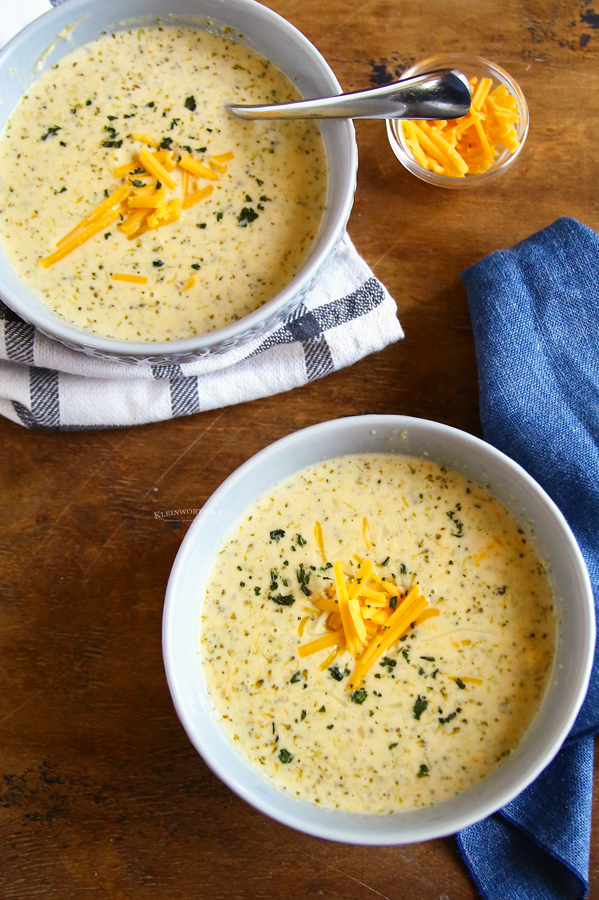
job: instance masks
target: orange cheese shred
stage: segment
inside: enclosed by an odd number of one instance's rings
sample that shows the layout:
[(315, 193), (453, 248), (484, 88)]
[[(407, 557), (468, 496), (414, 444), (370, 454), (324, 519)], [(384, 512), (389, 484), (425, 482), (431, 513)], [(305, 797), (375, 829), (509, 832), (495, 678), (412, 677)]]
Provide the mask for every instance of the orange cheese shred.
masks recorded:
[(173, 153), (168, 150), (164, 149), (152, 154), (155, 159), (159, 161), (166, 171), (170, 172), (173, 171), (176, 166), (176, 163), (173, 156)]
[(337, 631), (326, 633), (312, 642), (303, 645), (298, 648), (298, 655), (302, 658), (333, 646), (343, 646), (345, 643), (345, 637), (343, 629)]
[(147, 284), (149, 278), (142, 276), (131, 274), (116, 273), (111, 276), (113, 280), (124, 282), (134, 283), (139, 284)]
[(196, 283), (198, 278), (194, 275), (189, 278), (187, 282), (183, 285), (182, 290), (182, 291), (186, 291), (191, 289)]
[(160, 143), (154, 138), (145, 134), (141, 133), (133, 133), (131, 136), (133, 139), (141, 142), (153, 147), (154, 149), (158, 150)]
[(130, 197), (128, 201), (128, 206), (133, 209), (141, 208), (146, 209), (155, 209), (164, 206), (167, 201), (167, 189), (163, 186), (152, 194)]
[(133, 236), (141, 226), (149, 212), (149, 209), (139, 209), (134, 212), (123, 222), (121, 222), (117, 227), (124, 232), (128, 236)]
[(324, 545), (322, 528), (321, 523), (317, 521), (314, 528), (314, 534), (315, 538), (322, 560), (326, 562), (326, 557)]
[(113, 174), (115, 178), (120, 178), (128, 174), (132, 174), (135, 169), (139, 167), (139, 159), (135, 158), (130, 162), (119, 166), (114, 169)]
[(306, 625), (310, 620), (311, 616), (306, 616), (301, 619), (301, 620), (298, 627), (298, 637), (302, 637)]
[(407, 148), (422, 167), (436, 173), (451, 177), (464, 177), (470, 174), (480, 174), (488, 171), (503, 148), (513, 153), (520, 147), (515, 127), (520, 119), (517, 98), (502, 84), (493, 90), (492, 78), (471, 78), (470, 83), (473, 90), (471, 108), (466, 115), (456, 120), (418, 121), (406, 120), (401, 123), (402, 134)]
[(234, 158), (234, 151), (230, 151), (222, 154), (217, 154), (210, 157), (210, 160), (220, 163), (226, 163)]
[(440, 615), (439, 609), (427, 609), (416, 621), (416, 626), (432, 618), (434, 618)]
[(319, 670), (323, 671), (329, 667), (335, 660), (341, 651), (341, 647), (335, 647), (329, 656), (319, 665)]
[(71, 241), (76, 235), (86, 230), (95, 221), (103, 218), (127, 199), (132, 192), (132, 188), (127, 185), (122, 185), (106, 198), (72, 230), (60, 240), (58, 241), (56, 246), (60, 248)]
[(55, 252), (39, 261), (43, 268), (48, 268), (52, 265), (61, 260), (88, 240), (93, 237), (115, 221), (120, 217), (120, 214), (118, 210), (111, 210), (102, 218), (89, 224), (84, 230), (80, 231), (55, 251)]
[(211, 180), (218, 180), (218, 176), (208, 167), (194, 160), (192, 156), (183, 156), (179, 162), (179, 166), (183, 169), (186, 170), (199, 177)]
[(176, 182), (159, 160), (144, 147), (141, 151), (139, 156), (141, 165), (160, 182), (172, 190), (176, 188)]
[(188, 194), (183, 198), (182, 207), (184, 209), (188, 209), (194, 206), (211, 195), (214, 189), (212, 185), (207, 185), (207, 186), (197, 191)]
[(150, 228), (155, 228), (170, 224), (180, 218), (182, 213), (182, 199), (173, 199), (163, 206), (159, 208), (147, 218), (147, 223)]
[(352, 617), (350, 611), (347, 587), (341, 561), (337, 560), (334, 564), (333, 570), (335, 577), (335, 584), (341, 619), (347, 645), (349, 651), (355, 659), (361, 649), (358, 635), (353, 624)]
[(339, 630), (342, 626), (342, 622), (340, 614), (338, 611), (334, 611), (327, 619), (327, 626), (333, 630)]
[(330, 597), (326, 595), (321, 595), (313, 601), (313, 604), (316, 609), (320, 611), (335, 612), (339, 610), (338, 602), (334, 597)]

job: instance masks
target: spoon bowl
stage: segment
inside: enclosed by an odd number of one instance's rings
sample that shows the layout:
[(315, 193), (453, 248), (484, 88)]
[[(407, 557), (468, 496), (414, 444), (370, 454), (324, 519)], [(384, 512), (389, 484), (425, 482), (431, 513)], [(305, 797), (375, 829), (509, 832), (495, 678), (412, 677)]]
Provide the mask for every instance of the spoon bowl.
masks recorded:
[(320, 119), (344, 118), (359, 119), (453, 119), (466, 115), (471, 106), (471, 90), (467, 77), (456, 69), (442, 69), (407, 78), (378, 88), (335, 96), (296, 101), (290, 103), (256, 106), (228, 104), (227, 108), (236, 116), (243, 119), (297, 119), (301, 118)]

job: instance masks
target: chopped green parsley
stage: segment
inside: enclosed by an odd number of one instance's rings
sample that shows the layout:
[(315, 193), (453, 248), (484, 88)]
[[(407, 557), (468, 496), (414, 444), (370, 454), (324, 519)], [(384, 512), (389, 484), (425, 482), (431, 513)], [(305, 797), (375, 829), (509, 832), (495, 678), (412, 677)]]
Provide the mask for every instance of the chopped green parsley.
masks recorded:
[(243, 207), (237, 219), (238, 223), (241, 227), (245, 227), (254, 221), (258, 218), (258, 214), (253, 208), (249, 207)]
[(422, 713), (427, 709), (428, 705), (428, 700), (418, 695), (413, 708), (413, 716), (416, 720), (420, 720)]
[(63, 130), (58, 126), (51, 126), (46, 133), (41, 136), (40, 140), (46, 141), (48, 137), (56, 135), (58, 131)]
[(331, 675), (336, 681), (340, 682), (343, 678), (348, 676), (350, 674), (350, 670), (346, 667), (343, 672), (342, 672), (336, 664), (335, 666), (329, 667), (329, 671)]
[(271, 600), (280, 606), (290, 606), (294, 604), (295, 598), (291, 595), (283, 595), (279, 594), (275, 596), (271, 596)]
[(351, 701), (359, 705), (363, 704), (367, 697), (367, 692), (364, 688), (360, 688), (359, 690), (351, 692)]

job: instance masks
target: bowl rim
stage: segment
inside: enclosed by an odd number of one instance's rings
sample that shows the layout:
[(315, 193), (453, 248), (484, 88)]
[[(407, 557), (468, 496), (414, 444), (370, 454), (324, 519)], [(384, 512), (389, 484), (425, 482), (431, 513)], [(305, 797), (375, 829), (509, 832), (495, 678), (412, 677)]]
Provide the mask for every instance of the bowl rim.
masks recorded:
[[(180, 581), (190, 555), (195, 549), (195, 532), (199, 529), (202, 516), (198, 515), (190, 527), (179, 549), (169, 576), (162, 619), (162, 639), (163, 659), (167, 681), (175, 710), (190, 740), (207, 765), (232, 791), (261, 812), (288, 826), (316, 837), (348, 843), (376, 846), (398, 845), (445, 837), (473, 824), (498, 811), (528, 787), (554, 759), (571, 729), (586, 695), (593, 663), (596, 631), (594, 599), (589, 575), (581, 551), (564, 516), (543, 488), (516, 462), (492, 445), (460, 429), (432, 420), (400, 415), (365, 415), (326, 421), (294, 432), (269, 445), (251, 457), (228, 476), (204, 504), (202, 511), (218, 505), (221, 496), (249, 477), (256, 468), (268, 465), (269, 456), (286, 452), (295, 442), (311, 437), (315, 444), (327, 431), (351, 429), (358, 423), (365, 429), (395, 427), (404, 430), (411, 426), (428, 428), (431, 434), (465, 442), (477, 451), (510, 470), (545, 504), (547, 510), (557, 521), (577, 571), (580, 594), (584, 602), (584, 651), (579, 657), (579, 679), (567, 713), (552, 740), (537, 750), (534, 762), (530, 764), (523, 775), (488, 799), (476, 799), (472, 810), (454, 816), (450, 822), (428, 823), (418, 828), (416, 837), (388, 834), (383, 839), (368, 825), (382, 818), (376, 814), (344, 813), (364, 823), (359, 836), (327, 817), (326, 813), (341, 812), (298, 801), (297, 813), (281, 810), (276, 796), (288, 796), (272, 780), (267, 797), (257, 795), (223, 765), (218, 752), (191, 718), (179, 694), (179, 655), (173, 641), (174, 620)], [(223, 742), (231, 747), (228, 737), (220, 732)], [(306, 813), (306, 806), (317, 815)]]
[(387, 120), (386, 124), (388, 140), (395, 155), (400, 162), (409, 172), (428, 184), (449, 189), (469, 189), (487, 184), (506, 172), (516, 161), (520, 155), (527, 140), (530, 124), (530, 115), (527, 100), (519, 84), (513, 76), (495, 62), (484, 57), (464, 52), (449, 52), (437, 54), (419, 61), (408, 68), (400, 77), (408, 78), (434, 68), (450, 66), (477, 66), (486, 70), (509, 87), (510, 91), (516, 98), (522, 121), (522, 128), (519, 136), (520, 146), (500, 163), (494, 163), (486, 172), (468, 175), (463, 178), (455, 178), (424, 169), (407, 149), (400, 125), (399, 120)]
[[(181, 357), (207, 354), (222, 345), (236, 346), (236, 341), (248, 332), (260, 329), (264, 322), (281, 313), (292, 309), (294, 299), (302, 296), (330, 258), (345, 231), (353, 204), (357, 178), (358, 156), (355, 129), (351, 120), (341, 120), (338, 124), (346, 133), (349, 177), (345, 180), (344, 191), (340, 198), (337, 220), (328, 227), (330, 232), (310, 254), (293, 280), (262, 306), (235, 322), (213, 332), (177, 341), (137, 342), (111, 338), (88, 332), (54, 314), (50, 308), (37, 309), (28, 299), (38, 300), (24, 284), (19, 283), (19, 293), (0, 283), (0, 298), (24, 320), (55, 340), (79, 351), (96, 353), (111, 358), (150, 364), (157, 358)], [(342, 88), (332, 69), (322, 54), (302, 32), (282, 16), (255, 0), (222, 0), (223, 18), (207, 17), (226, 26), (226, 12), (229, 7), (253, 10), (259, 18), (288, 35), (302, 48), (313, 64), (328, 81), (331, 94), (342, 94)], [(85, 18), (85, 12), (97, 0), (69, 0), (69, 4), (60, 4), (49, 9), (26, 26), (0, 49), (0, 67), (8, 55), (19, 54), (20, 46), (33, 31), (50, 30), (58, 36), (62, 27), (53, 27), (54, 18), (64, 17), (67, 9), (69, 19), (77, 24)], [(116, 25), (120, 26), (127, 16), (124, 11)]]

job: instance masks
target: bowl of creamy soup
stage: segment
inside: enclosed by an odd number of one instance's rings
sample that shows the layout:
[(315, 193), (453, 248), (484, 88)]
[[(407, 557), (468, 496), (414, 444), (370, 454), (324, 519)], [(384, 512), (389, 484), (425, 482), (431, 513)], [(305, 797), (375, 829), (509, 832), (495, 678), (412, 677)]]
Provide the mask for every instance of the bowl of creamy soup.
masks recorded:
[(355, 192), (357, 152), (351, 121), (246, 122), (232, 116), (225, 103), (273, 103), (342, 92), (332, 70), (314, 46), (286, 20), (252, 0), (116, 0), (71, 0), (37, 19), (0, 51), (0, 296), (17, 313), (41, 331), (80, 351), (135, 362), (183, 362), (234, 348), (265, 333), (294, 309), (330, 260), (344, 232)]
[(587, 689), (595, 639), (594, 608), (588, 575), (578, 546), (560, 511), (535, 481), (510, 458), (473, 436), (437, 423), (400, 416), (364, 416), (323, 423), (288, 436), (257, 454), (229, 477), (205, 505), (183, 541), (169, 580), (163, 622), (163, 651), (168, 682), (177, 712), (193, 744), (213, 771), (241, 797), (282, 823), (319, 837), (360, 844), (400, 844), (444, 836), (486, 817), (514, 798), (550, 763), (571, 728)]

